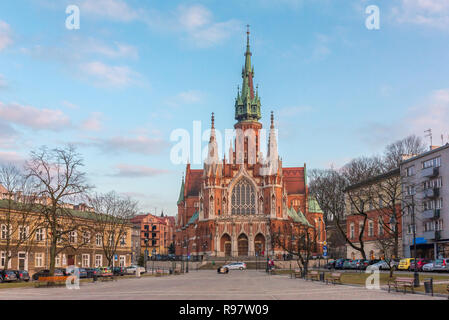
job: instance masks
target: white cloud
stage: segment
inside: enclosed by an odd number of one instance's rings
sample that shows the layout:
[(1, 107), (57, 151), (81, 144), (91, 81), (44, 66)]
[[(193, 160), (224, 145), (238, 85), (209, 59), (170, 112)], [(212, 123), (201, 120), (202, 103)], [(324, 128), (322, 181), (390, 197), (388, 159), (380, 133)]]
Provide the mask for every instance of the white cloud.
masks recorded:
[(98, 61), (86, 63), (80, 65), (80, 70), (93, 79), (96, 84), (101, 87), (126, 87), (135, 84), (139, 84), (142, 78), (140, 74), (132, 70), (126, 66), (111, 66), (107, 65), (102, 62)]
[(82, 129), (88, 131), (100, 131), (102, 128), (102, 124), (103, 114), (99, 112), (94, 112), (90, 114), (89, 118), (88, 118), (82, 123), (81, 128)]
[(124, 22), (129, 22), (135, 20), (139, 18), (139, 12), (130, 7), (125, 1), (119, 0), (85, 0), (81, 2), (80, 7), (81, 12), (90, 15), (97, 17), (101, 17), (117, 21)]
[(0, 151), (0, 163), (6, 164), (13, 163), (20, 164), (24, 162), (25, 161), (23, 157), (18, 153), (14, 151)]
[(375, 148), (380, 147), (411, 134), (415, 134), (422, 137), (425, 130), (432, 129), (433, 135), (433, 140), (436, 145), (441, 144), (441, 139), (440, 137), (443, 133), (445, 143), (448, 142), (449, 136), (449, 89), (434, 90), (424, 101), (408, 108), (403, 117), (393, 121), (381, 123), (377, 122), (369, 122), (357, 130), (363, 141)]
[(449, 26), (449, 0), (401, 0), (400, 6), (393, 7), (392, 12), (397, 22), (402, 23), (408, 23), (420, 25), (425, 25), (445, 29)]
[(5, 22), (0, 20), (0, 51), (4, 50), (5, 48), (9, 46), (13, 43), (12, 36), (12, 32), (10, 26)]
[(0, 102), (0, 118), (11, 123), (36, 130), (41, 130), (60, 131), (69, 127), (71, 127), (71, 120), (60, 110), (41, 109), (31, 106), (24, 106), (16, 103), (6, 104)]
[(241, 29), (241, 25), (239, 21), (232, 19), (227, 21), (219, 22), (214, 21), (212, 12), (203, 6), (199, 5), (194, 5), (189, 7), (183, 6), (179, 6), (177, 20), (181, 31), (186, 34), (188, 41), (198, 47), (208, 47), (216, 45), (227, 39), (235, 32)]
[(191, 104), (200, 103), (203, 99), (203, 93), (199, 91), (193, 90), (188, 90), (190, 91), (186, 91), (182, 92), (171, 98), (167, 99), (166, 104), (172, 107), (177, 107), (186, 104)]

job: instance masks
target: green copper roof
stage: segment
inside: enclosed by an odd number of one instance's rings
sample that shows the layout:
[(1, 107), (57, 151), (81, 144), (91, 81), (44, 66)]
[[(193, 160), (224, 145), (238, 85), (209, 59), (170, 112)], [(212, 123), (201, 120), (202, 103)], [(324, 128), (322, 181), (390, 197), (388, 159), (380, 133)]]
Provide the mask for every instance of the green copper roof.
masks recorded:
[(310, 197), (308, 201), (309, 211), (309, 212), (318, 213), (323, 213), (323, 212), (320, 207), (316, 199)]
[(199, 217), (199, 213), (198, 211), (194, 213), (192, 217), (191, 217), (186, 225), (186, 227), (190, 225), (195, 223), (196, 219), (197, 221)]
[(184, 179), (183, 177), (182, 182), (181, 188), (177, 204), (179, 205), (180, 203), (184, 201), (184, 192), (185, 186)]
[(307, 226), (312, 227), (312, 226), (308, 221), (299, 208), (298, 212), (292, 207), (290, 208), (288, 208), (287, 211), (288, 215), (291, 217), (294, 222), (300, 223)]
[(254, 91), (254, 69), (251, 64), (251, 58), (252, 54), (250, 50), (249, 34), (250, 33), (248, 28), (247, 37), (247, 47), (245, 55), (245, 65), (242, 71), (243, 84), (240, 92), (239, 88), (235, 105), (235, 119), (239, 121), (257, 121), (261, 119), (261, 112), (260, 108), (261, 106), (260, 99), (258, 94), (258, 90)]

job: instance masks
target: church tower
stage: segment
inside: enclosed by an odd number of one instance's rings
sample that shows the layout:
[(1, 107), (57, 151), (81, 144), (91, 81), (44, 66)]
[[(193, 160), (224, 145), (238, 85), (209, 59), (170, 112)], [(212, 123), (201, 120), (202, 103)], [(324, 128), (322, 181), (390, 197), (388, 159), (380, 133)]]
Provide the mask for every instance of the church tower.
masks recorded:
[(245, 65), (242, 70), (242, 77), (243, 81), (241, 91), (239, 87), (235, 104), (235, 118), (238, 122), (233, 126), (236, 130), (236, 150), (234, 159), (230, 159), (231, 163), (254, 165), (259, 162), (260, 142), (260, 130), (263, 126), (259, 121), (261, 118), (261, 105), (258, 88), (254, 89), (254, 68), (251, 63), (252, 54), (250, 48), (250, 33), (248, 25), (247, 36), (247, 46), (245, 54)]

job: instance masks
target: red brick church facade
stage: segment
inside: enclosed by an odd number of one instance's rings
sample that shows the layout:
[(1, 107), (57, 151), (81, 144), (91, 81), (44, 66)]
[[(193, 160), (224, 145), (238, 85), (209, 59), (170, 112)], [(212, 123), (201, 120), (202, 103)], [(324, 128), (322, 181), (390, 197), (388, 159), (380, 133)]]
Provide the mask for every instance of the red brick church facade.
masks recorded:
[(260, 152), (260, 129), (262, 129), (259, 95), (253, 84), (254, 70), (251, 65), (251, 56), (248, 31), (248, 39), (245, 66), (242, 72), (243, 85), (236, 98), (236, 138), (229, 151), (227, 158), (219, 159), (213, 115), (208, 154), (202, 170), (195, 170), (187, 163), (185, 179), (183, 178), (178, 204), (178, 212), (175, 229), (175, 246), (177, 255), (190, 255), (242, 257), (268, 255), (281, 255), (287, 252), (272, 243), (272, 230), (285, 230), (286, 226), (295, 227), (306, 225), (317, 234), (317, 245), (315, 254), (319, 254), (322, 243), (325, 239), (324, 226), (321, 212), (315, 201), (309, 201), (306, 180), (306, 165), (299, 167), (284, 168), (278, 155), (277, 140), (273, 113), (271, 119), (271, 126), (269, 134), (268, 151), (266, 157)]

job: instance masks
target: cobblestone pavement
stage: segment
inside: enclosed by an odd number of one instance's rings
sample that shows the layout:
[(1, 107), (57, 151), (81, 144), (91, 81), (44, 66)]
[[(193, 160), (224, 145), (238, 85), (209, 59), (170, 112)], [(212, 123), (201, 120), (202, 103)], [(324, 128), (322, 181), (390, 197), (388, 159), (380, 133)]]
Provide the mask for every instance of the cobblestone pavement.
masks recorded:
[(317, 300), (321, 299), (336, 300), (415, 300), (444, 299), (417, 294), (389, 293), (382, 290), (368, 290), (362, 287), (358, 287), (342, 285), (334, 285), (307, 281), (300, 279), (292, 279), (284, 275), (274, 275), (270, 276), (263, 272), (253, 270), (239, 271), (235, 270), (226, 275), (217, 274), (216, 271), (193, 271), (184, 275), (160, 277), (149, 277), (125, 279), (112, 282), (102, 282), (82, 284), (79, 290), (70, 290), (64, 287), (56, 288), (32, 288), (0, 289), (0, 300), (19, 300), (23, 299), (42, 300), (77, 300), (81, 299), (94, 300), (230, 300)]

